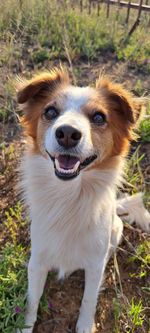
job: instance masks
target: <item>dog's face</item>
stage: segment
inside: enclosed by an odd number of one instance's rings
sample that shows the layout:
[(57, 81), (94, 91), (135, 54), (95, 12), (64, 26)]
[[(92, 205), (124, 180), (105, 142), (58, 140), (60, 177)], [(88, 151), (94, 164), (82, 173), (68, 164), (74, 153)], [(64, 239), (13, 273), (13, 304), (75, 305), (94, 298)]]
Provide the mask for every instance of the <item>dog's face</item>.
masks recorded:
[(103, 163), (107, 163), (107, 160), (116, 155), (126, 155), (129, 141), (132, 137), (132, 130), (138, 117), (139, 111), (141, 107), (141, 102), (137, 102), (130, 93), (123, 89), (120, 85), (111, 83), (109, 80), (104, 79), (98, 81), (95, 88), (89, 87), (75, 87), (70, 84), (68, 76), (66, 72), (62, 70), (54, 70), (49, 73), (38, 76), (21, 86), (18, 93), (18, 102), (24, 106), (24, 117), (23, 122), (26, 128), (28, 135), (33, 138), (34, 147), (34, 151), (41, 154), (45, 157), (49, 156), (52, 161), (56, 176), (63, 180), (70, 180), (78, 176), (81, 171), (88, 170), (92, 168), (100, 168)]

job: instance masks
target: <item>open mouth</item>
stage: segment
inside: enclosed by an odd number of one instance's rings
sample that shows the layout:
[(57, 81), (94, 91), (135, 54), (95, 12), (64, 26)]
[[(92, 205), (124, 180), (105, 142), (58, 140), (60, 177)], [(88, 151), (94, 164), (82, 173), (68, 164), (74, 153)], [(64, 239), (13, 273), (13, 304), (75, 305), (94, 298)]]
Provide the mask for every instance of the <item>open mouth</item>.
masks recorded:
[(97, 155), (95, 154), (88, 157), (82, 162), (80, 161), (79, 157), (70, 155), (68, 154), (61, 154), (56, 157), (51, 156), (48, 151), (47, 152), (51, 159), (54, 163), (55, 173), (57, 177), (63, 180), (69, 180), (74, 178), (78, 176), (81, 170), (90, 165), (97, 157)]

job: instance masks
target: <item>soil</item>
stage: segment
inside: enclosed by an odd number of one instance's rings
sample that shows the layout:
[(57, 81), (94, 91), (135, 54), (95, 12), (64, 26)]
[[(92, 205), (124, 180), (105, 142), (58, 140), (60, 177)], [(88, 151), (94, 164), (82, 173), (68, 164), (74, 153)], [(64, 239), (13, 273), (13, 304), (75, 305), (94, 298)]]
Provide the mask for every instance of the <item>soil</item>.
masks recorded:
[[(133, 248), (136, 248), (143, 240), (148, 240), (148, 236), (140, 230), (126, 225), (124, 232), (124, 237), (121, 245), (117, 252), (117, 258), (120, 275), (120, 281), (112, 258), (107, 267), (105, 275), (105, 281), (102, 288), (98, 302), (96, 316), (97, 333), (112, 333), (117, 331), (114, 308), (114, 301), (118, 298), (120, 302), (119, 327), (121, 333), (125, 333), (133, 326), (127, 317), (125, 309), (129, 307), (128, 303), (133, 297), (137, 302), (141, 297), (145, 312), (145, 319), (142, 331), (140, 327), (133, 331), (135, 333), (148, 332), (149, 327), (148, 320), (150, 316), (148, 301), (149, 293), (142, 288), (145, 286), (150, 288), (150, 272), (148, 271), (145, 277), (139, 278), (141, 263), (129, 261), (130, 254), (133, 253)], [(78, 315), (84, 287), (84, 273), (79, 270), (63, 281), (58, 281), (55, 273), (50, 273), (45, 289), (46, 297), (50, 303), (50, 308), (45, 311), (39, 310), (39, 317), (33, 333), (75, 333), (75, 325)], [(3, 222), (5, 219), (5, 212), (17, 202), (18, 196), (15, 186), (18, 178), (16, 170), (18, 166), (20, 156), (26, 144), (16, 117), (12, 115), (11, 119), (1, 123), (1, 164), (0, 168), (1, 174), (0, 184), (1, 190), (0, 230), (3, 231)], [(118, 82), (124, 82), (127, 87), (132, 89), (140, 79), (143, 91), (150, 92), (150, 78), (146, 73), (137, 71), (137, 68), (129, 68), (129, 64), (125, 63), (117, 63), (114, 55), (105, 57), (101, 57), (92, 64), (79, 61), (75, 64), (78, 80), (81, 85), (92, 83), (103, 68), (107, 74), (111, 74)], [(141, 165), (147, 186), (149, 186), (150, 178), (150, 144), (146, 143), (141, 145), (141, 153), (146, 154)], [(21, 70), (26, 72), (27, 64), (23, 62)], [(1, 94), (3, 98), (6, 94), (1, 86)], [(13, 152), (11, 153), (10, 148), (13, 144)], [(5, 142), (5, 153), (2, 149)], [(15, 65), (14, 67), (14, 73), (16, 73)], [(7, 79), (5, 75), (4, 81)]]

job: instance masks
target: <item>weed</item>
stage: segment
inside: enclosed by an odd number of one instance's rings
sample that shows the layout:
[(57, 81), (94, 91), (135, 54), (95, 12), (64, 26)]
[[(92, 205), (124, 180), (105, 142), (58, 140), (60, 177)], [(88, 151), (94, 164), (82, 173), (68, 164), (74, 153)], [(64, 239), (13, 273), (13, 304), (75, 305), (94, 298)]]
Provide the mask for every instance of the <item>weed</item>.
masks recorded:
[(141, 122), (140, 128), (140, 132), (141, 140), (144, 142), (150, 142), (150, 118), (146, 119)]
[[(20, 202), (17, 202), (16, 206), (13, 209), (12, 207), (7, 211), (5, 212), (6, 220), (4, 223), (5, 227), (5, 229), (4, 233), (6, 234), (3, 236), (15, 246), (19, 245), (20, 241), (19, 236), (20, 235), (24, 232), (24, 229), (28, 229), (27, 228), (28, 221), (27, 216), (25, 220), (23, 218), (23, 213), (22, 206)], [(26, 235), (27, 231), (25, 231), (25, 235)], [(5, 239), (4, 240), (5, 242)]]
[(0, 301), (0, 331), (4, 333), (14, 333), (16, 327), (24, 328), (24, 314), (26, 294), (27, 283), (26, 270), (25, 263), (27, 259), (27, 254), (25, 248), (21, 245), (16, 245), (9, 243), (7, 243), (1, 253), (0, 268)]
[[(26, 301), (27, 277), (27, 273), (26, 264), (28, 256), (28, 248), (21, 244), (21, 237), (22, 232), (26, 237), (26, 232), (28, 221), (28, 219), (23, 219), (23, 209), (19, 201), (14, 208), (11, 207), (6, 213), (6, 220), (4, 223), (5, 229), (4, 227), (3, 234), (1, 240), (2, 249), (1, 253), (0, 266), (0, 308), (0, 331), (4, 333), (15, 333), (15, 327), (24, 328), (24, 313)], [(26, 240), (22, 243), (26, 244)]]
[(142, 300), (137, 301), (137, 303), (133, 297), (130, 302), (123, 295), (123, 297), (119, 299), (114, 297), (113, 302), (113, 310), (115, 321), (115, 327), (113, 332), (116, 333), (121, 333), (123, 329), (124, 324), (122, 323), (126, 323), (125, 326), (125, 332), (128, 333), (134, 333), (141, 332), (137, 330), (143, 327), (143, 323), (145, 318), (145, 314), (144, 313), (145, 309), (142, 304)]
[(120, 331), (119, 326), (119, 322), (121, 314), (122, 309), (121, 308), (121, 304), (118, 298), (114, 298), (113, 301), (113, 308), (115, 323), (115, 333), (119, 333)]
[(137, 268), (137, 272), (133, 274), (130, 274), (131, 277), (137, 277), (141, 278), (145, 277), (148, 273), (148, 268), (150, 268), (150, 241), (146, 240), (145, 241), (138, 245), (136, 249), (135, 250), (135, 254), (133, 255), (129, 258), (129, 262), (140, 262), (140, 265), (138, 270)]
[(142, 143), (143, 142), (150, 142), (150, 102), (148, 105), (147, 113), (144, 118), (141, 122), (140, 124), (139, 131)]
[(132, 327), (131, 332), (136, 332), (136, 328), (141, 327), (143, 323), (145, 315), (143, 313), (144, 310), (141, 299), (138, 303), (135, 303), (134, 299), (134, 297), (131, 301), (130, 307), (128, 311), (128, 316), (131, 322)]
[(47, 50), (43, 48), (42, 48), (38, 50), (33, 52), (32, 57), (34, 63), (38, 63), (42, 62), (41, 63), (50, 58), (50, 52)]
[(140, 163), (143, 159), (144, 158), (144, 154), (140, 155), (139, 150), (140, 150), (140, 146), (138, 146), (138, 147), (132, 155), (128, 161), (125, 168), (125, 177), (127, 181), (130, 186), (130, 190), (132, 194), (136, 193), (137, 192), (143, 187), (144, 181), (144, 180), (141, 168)]
[(4, 174), (6, 178), (9, 178), (10, 176), (10, 172), (12, 168), (12, 166), (11, 162), (13, 162), (16, 157), (16, 153), (14, 144), (12, 143), (7, 147), (5, 143), (6, 142), (2, 142), (0, 146), (1, 150), (1, 167), (0, 174)]

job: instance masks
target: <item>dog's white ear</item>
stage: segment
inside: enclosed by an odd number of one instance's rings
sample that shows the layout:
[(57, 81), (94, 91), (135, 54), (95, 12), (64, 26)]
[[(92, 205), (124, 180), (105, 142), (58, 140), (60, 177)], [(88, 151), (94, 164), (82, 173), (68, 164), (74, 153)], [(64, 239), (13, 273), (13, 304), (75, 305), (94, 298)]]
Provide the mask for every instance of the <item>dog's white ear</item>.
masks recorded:
[(113, 82), (107, 78), (103, 78), (98, 80), (96, 86), (101, 92), (105, 98), (108, 103), (108, 107), (117, 112), (119, 116), (124, 118), (124, 121), (133, 127), (134, 127), (142, 114), (144, 109), (145, 109), (146, 103), (146, 98), (137, 98), (133, 96), (133, 94), (124, 88), (123, 85), (119, 84)]
[(17, 99), (19, 104), (23, 104), (27, 102), (31, 99), (33, 99), (40, 96), (41, 97), (46, 95), (49, 91), (49, 93), (54, 90), (57, 85), (64, 83), (64, 84), (69, 82), (69, 77), (67, 71), (61, 68), (55, 68), (49, 72), (46, 72), (38, 75), (33, 78), (33, 79), (24, 81), (20, 79), (18, 81), (16, 86), (17, 90)]

